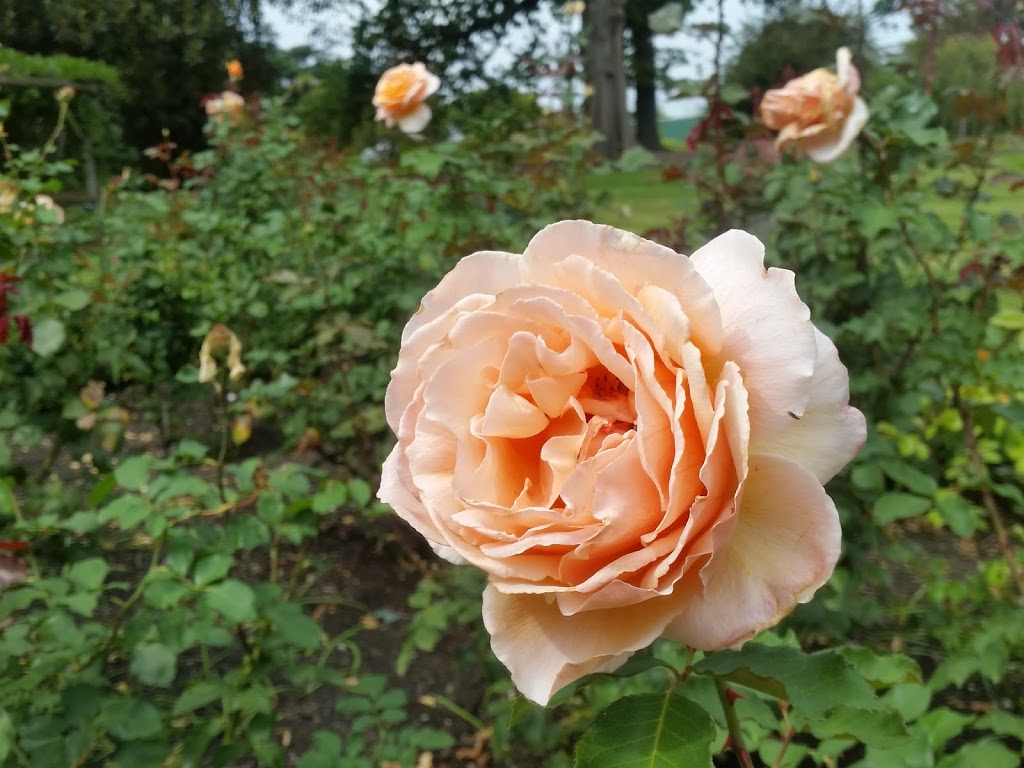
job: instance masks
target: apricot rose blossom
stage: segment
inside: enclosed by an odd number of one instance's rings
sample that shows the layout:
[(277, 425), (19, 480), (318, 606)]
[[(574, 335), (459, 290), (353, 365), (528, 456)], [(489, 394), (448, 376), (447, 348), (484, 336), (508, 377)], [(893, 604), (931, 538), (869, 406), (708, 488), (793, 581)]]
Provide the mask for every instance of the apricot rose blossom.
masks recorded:
[(424, 101), (440, 88), (440, 79), (426, 69), (424, 64), (418, 62), (414, 64), (400, 64), (385, 71), (376, 86), (372, 103), (377, 109), (375, 120), (379, 121), (383, 120), (389, 128), (397, 124), (402, 131), (409, 134), (418, 134), (426, 128), (432, 117), (431, 109)]
[(379, 496), (428, 540), (439, 555), (455, 563), (469, 562), (488, 574), (482, 613), (494, 650), (526, 697), (543, 704), (560, 688), (589, 673), (613, 670), (661, 635), (704, 651), (738, 645), (779, 621), (829, 579), (841, 550), (838, 513), (822, 486), (857, 453), (865, 438), (865, 419), (848, 401), (848, 376), (831, 341), (814, 327), (789, 270), (764, 268), (762, 243), (742, 230), (721, 235), (689, 258), (624, 231), (583, 221), (565, 221), (540, 231), (521, 254), (482, 252), (464, 258), (427, 296), (404, 330), (399, 358), (386, 395), (386, 416), (399, 441), (384, 465)]
[(853, 64), (850, 50), (844, 47), (837, 51), (837, 72), (833, 73), (825, 69), (818, 69), (788, 82), (783, 88), (770, 90), (763, 97), (760, 107), (761, 116), (766, 126), (779, 132), (775, 144), (780, 150), (789, 143), (797, 143), (814, 162), (829, 163), (839, 158), (856, 138), (868, 120), (869, 110), (864, 101), (858, 97), (860, 86), (860, 76)]

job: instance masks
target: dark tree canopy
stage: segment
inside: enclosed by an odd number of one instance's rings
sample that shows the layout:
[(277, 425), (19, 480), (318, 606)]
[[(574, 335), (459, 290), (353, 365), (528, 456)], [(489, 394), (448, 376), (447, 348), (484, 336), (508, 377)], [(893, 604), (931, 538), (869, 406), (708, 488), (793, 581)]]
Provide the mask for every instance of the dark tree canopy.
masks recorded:
[(202, 142), (201, 130), (205, 117), (199, 103), (204, 94), (221, 88), (225, 81), (224, 61), (233, 57), (243, 60), (246, 69), (245, 90), (266, 89), (274, 80), (262, 35), (258, 0), (20, 0), (5, 0), (0, 6), (0, 44), (32, 54), (62, 53), (104, 62), (117, 69), (124, 87), (122, 117), (124, 139), (132, 146), (143, 147), (158, 142), (165, 127), (181, 146), (199, 146)]
[(764, 90), (777, 86), (788, 75), (805, 73), (816, 68), (834, 66), (836, 50), (843, 46), (854, 48), (863, 35), (858, 22), (827, 11), (787, 8), (771, 18), (762, 26), (748, 26), (742, 35), (744, 41), (738, 55), (728, 68), (727, 76), (729, 81), (745, 88), (759, 88)]

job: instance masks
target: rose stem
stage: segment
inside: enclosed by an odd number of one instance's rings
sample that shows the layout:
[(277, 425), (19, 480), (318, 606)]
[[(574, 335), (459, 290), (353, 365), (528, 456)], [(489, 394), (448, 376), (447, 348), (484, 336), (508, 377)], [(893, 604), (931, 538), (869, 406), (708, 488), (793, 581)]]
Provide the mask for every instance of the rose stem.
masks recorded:
[(744, 744), (741, 728), (732, 697), (724, 681), (715, 677), (716, 689), (722, 706), (731, 739), (732, 747), (738, 758), (743, 768), (753, 768), (753, 764)]

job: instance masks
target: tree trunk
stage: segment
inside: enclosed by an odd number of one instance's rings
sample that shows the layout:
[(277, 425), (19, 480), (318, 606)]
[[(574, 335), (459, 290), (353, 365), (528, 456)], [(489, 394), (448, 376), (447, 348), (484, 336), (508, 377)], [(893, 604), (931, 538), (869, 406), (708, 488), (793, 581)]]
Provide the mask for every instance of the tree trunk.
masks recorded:
[(592, 125), (604, 137), (597, 147), (608, 159), (617, 159), (632, 142), (631, 127), (625, 101), (626, 78), (625, 73), (623, 35), (625, 20), (625, 0), (591, 0), (586, 7), (586, 65), (588, 80), (593, 90), (590, 106)]
[(656, 77), (655, 48), (646, 10), (641, 4), (640, 12), (629, 14), (628, 21), (633, 43), (633, 65), (636, 81), (636, 114), (637, 140), (640, 145), (651, 151), (658, 151), (663, 149), (660, 139), (657, 122)]

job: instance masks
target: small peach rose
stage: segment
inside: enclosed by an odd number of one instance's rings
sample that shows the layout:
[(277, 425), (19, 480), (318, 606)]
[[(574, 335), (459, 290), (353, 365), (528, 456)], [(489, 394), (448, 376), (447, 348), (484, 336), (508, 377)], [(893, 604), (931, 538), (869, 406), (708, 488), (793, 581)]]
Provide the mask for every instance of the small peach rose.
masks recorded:
[(10, 181), (0, 181), (0, 214), (8, 213), (12, 211), (18, 201), (19, 191), (18, 187)]
[(245, 100), (241, 95), (232, 91), (224, 91), (221, 95), (207, 99), (204, 103), (204, 107), (208, 116), (218, 121), (225, 115), (229, 116), (233, 123), (237, 123), (244, 114)]
[(372, 103), (377, 109), (375, 120), (379, 121), (383, 120), (388, 127), (396, 125), (403, 131), (410, 134), (417, 134), (424, 130), (431, 120), (432, 113), (428, 105), (424, 103), (427, 98), (437, 91), (440, 86), (440, 79), (428, 71), (422, 63), (401, 64), (387, 70), (377, 83)]
[(426, 297), (403, 331), (401, 351), (386, 396), (386, 415), (399, 440), (384, 466), (379, 494), (447, 560), (472, 564), (488, 573), (482, 614), (496, 654), (526, 697), (544, 704), (557, 690), (589, 673), (613, 670), (661, 635), (704, 651), (741, 644), (806, 602), (829, 577), (839, 556), (841, 532), (836, 508), (822, 486), (856, 454), (865, 439), (865, 418), (848, 403), (848, 376), (831, 341), (814, 327), (788, 270), (764, 268), (764, 246), (748, 233), (732, 230), (688, 257), (624, 231), (583, 221), (566, 221), (540, 231), (521, 254), (482, 252), (464, 258)]
[(244, 70), (241, 62), (237, 59), (232, 59), (225, 63), (225, 66), (229, 79), (233, 81), (237, 81), (242, 79), (244, 75)]
[(63, 208), (56, 203), (50, 195), (40, 194), (35, 197), (36, 206), (43, 208), (51, 212), (55, 215), (57, 224), (63, 224), (65, 217), (65, 212)]
[(853, 65), (850, 50), (844, 47), (837, 50), (837, 70), (835, 74), (825, 69), (818, 69), (790, 81), (783, 88), (767, 91), (761, 103), (760, 112), (766, 126), (779, 132), (775, 145), (779, 149), (792, 142), (802, 147), (813, 161), (821, 163), (832, 162), (842, 155), (858, 135), (869, 117), (868, 106), (857, 95), (860, 88), (860, 75)]

